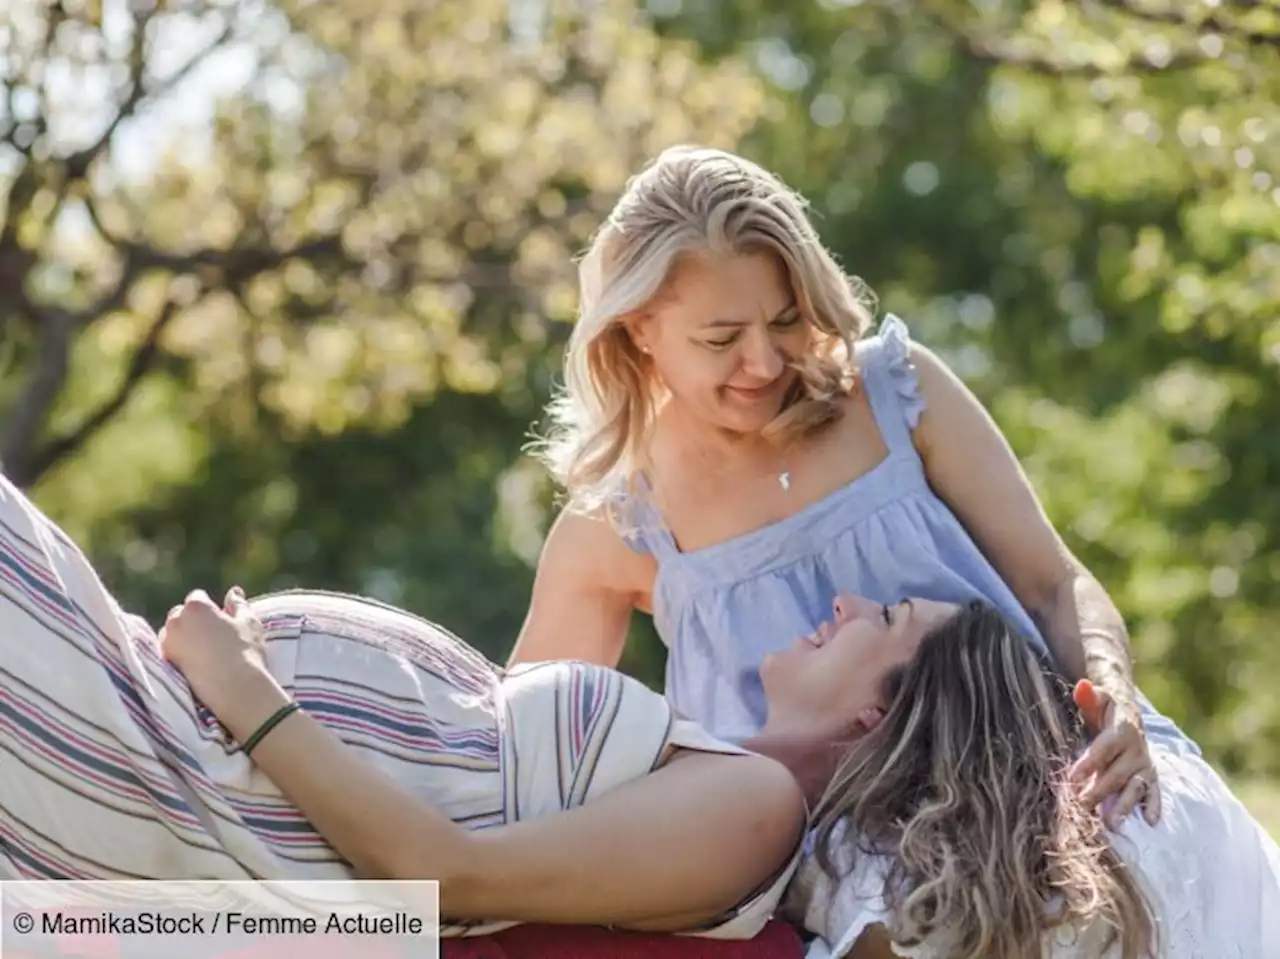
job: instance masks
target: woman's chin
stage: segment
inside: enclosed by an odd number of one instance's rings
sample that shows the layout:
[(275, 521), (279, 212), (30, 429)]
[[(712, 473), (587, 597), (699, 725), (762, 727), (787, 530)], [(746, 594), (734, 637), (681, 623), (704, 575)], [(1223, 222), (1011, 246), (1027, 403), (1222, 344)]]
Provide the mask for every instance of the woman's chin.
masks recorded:
[(706, 419), (721, 430), (745, 436), (760, 433), (776, 419), (780, 404), (775, 400), (765, 403), (744, 401), (735, 397), (724, 397), (717, 402), (713, 410), (709, 410)]
[(785, 664), (778, 661), (783, 654), (779, 652), (770, 652), (763, 657), (758, 668), (758, 672), (767, 703), (773, 703), (778, 685), (778, 674), (785, 669)]
[(766, 704), (771, 708), (776, 703), (786, 702), (795, 698), (791, 690), (793, 685), (792, 678), (797, 657), (805, 655), (799, 648), (789, 647), (765, 655), (761, 661), (758, 670), (765, 697)]

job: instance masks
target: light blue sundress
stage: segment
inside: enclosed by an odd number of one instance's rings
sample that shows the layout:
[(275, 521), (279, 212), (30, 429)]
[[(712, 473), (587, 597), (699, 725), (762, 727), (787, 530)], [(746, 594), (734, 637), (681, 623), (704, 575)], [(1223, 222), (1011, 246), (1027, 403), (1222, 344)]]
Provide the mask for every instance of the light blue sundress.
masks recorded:
[[(848, 592), (889, 604), (911, 596), (959, 604), (978, 597), (996, 606), (1042, 650), (1047, 647), (1034, 622), (955, 516), (930, 487), (910, 434), (925, 406), (909, 356), (910, 340), (905, 322), (890, 314), (875, 335), (856, 344), (855, 353), (873, 414), (888, 450), (885, 460), (849, 484), (786, 519), (702, 549), (682, 553), (656, 510), (639, 495), (622, 501), (631, 547), (656, 558), (658, 569), (653, 595), (655, 627), (668, 649), (665, 693), (675, 709), (721, 738), (737, 743), (759, 731), (765, 719), (766, 706), (758, 669), (765, 654), (784, 648), (830, 618), (833, 599)], [(1148, 736), (1162, 735), (1194, 749), (1173, 723), (1141, 699)]]

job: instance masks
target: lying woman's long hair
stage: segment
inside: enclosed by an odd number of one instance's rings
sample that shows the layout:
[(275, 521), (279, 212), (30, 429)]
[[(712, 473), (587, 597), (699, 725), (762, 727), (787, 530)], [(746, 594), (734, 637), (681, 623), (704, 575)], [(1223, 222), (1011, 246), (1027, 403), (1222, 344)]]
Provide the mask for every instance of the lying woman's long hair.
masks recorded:
[(1099, 815), (1081, 806), (1066, 771), (1087, 741), (1070, 689), (1001, 615), (983, 603), (972, 603), (926, 637), (913, 661), (886, 677), (883, 701), (891, 704), (881, 723), (851, 747), (816, 811), (817, 863), (833, 879), (847, 872), (860, 854), (883, 853), (893, 862), (884, 893), (893, 921), (887, 933), (902, 945), (918, 945), (936, 930), (944, 936), (950, 959), (1019, 959), (1041, 955), (1054, 928), (1066, 924), (1104, 929), (1109, 943), (1120, 942), (1123, 959), (1154, 955), (1154, 924), (1139, 888), (1107, 842)]

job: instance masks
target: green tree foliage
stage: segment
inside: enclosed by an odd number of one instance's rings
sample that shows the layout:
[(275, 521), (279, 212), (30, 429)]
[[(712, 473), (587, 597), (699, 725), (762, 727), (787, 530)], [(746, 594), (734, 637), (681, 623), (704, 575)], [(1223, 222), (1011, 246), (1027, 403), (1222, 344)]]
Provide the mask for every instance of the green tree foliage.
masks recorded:
[[(529, 564), (545, 509), (542, 481), (521, 465), (520, 448), (545, 399), (575, 295), (571, 260), (642, 160), (675, 139), (734, 144), (757, 115), (761, 85), (739, 65), (702, 66), (688, 43), (658, 39), (623, 1), (605, 0), (585, 19), (570, 2), (539, 5), (536, 20), (516, 18), (506, 0), (468, 3), (134, 5), (133, 17), (109, 22), (96, 8), (68, 4), (3, 12), (16, 43), (6, 61), (9, 110), (2, 126), (7, 203), (1, 236), (0, 459), (9, 475), (34, 489), (128, 599), (158, 617), (190, 587), (267, 589), (299, 583), (373, 593), (443, 621), (499, 656), (505, 654), (528, 599)], [(242, 69), (243, 87), (219, 102), (210, 135), (186, 131), (158, 143), (146, 176), (129, 176), (111, 146), (202, 71)], [(110, 82), (104, 118), (88, 115), (74, 86)]]

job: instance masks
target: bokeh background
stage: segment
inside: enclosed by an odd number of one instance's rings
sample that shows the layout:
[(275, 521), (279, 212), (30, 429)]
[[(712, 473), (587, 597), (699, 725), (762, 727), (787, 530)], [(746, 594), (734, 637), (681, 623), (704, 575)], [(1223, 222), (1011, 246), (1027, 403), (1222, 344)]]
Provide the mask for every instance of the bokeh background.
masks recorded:
[[(1132, 629), (1141, 686), (1197, 738), (1277, 835), (1280, 829), (1280, 441), (1280, 7), (1275, 0), (733, 0), (223, 0), (7, 0), (0, 12), (0, 465), (86, 548), (126, 605), (157, 620), (191, 588), (264, 590), (300, 584), (372, 594), (447, 624), (501, 662), (518, 630), (556, 493), (525, 452), (553, 383), (576, 303), (572, 261), (635, 170), (665, 145), (694, 141), (738, 150), (778, 172), (810, 198), (821, 234), (844, 262), (974, 387), (1006, 431), (1058, 526), (1117, 599)], [(648, 623), (638, 620), (624, 668), (660, 685), (664, 657)]]

